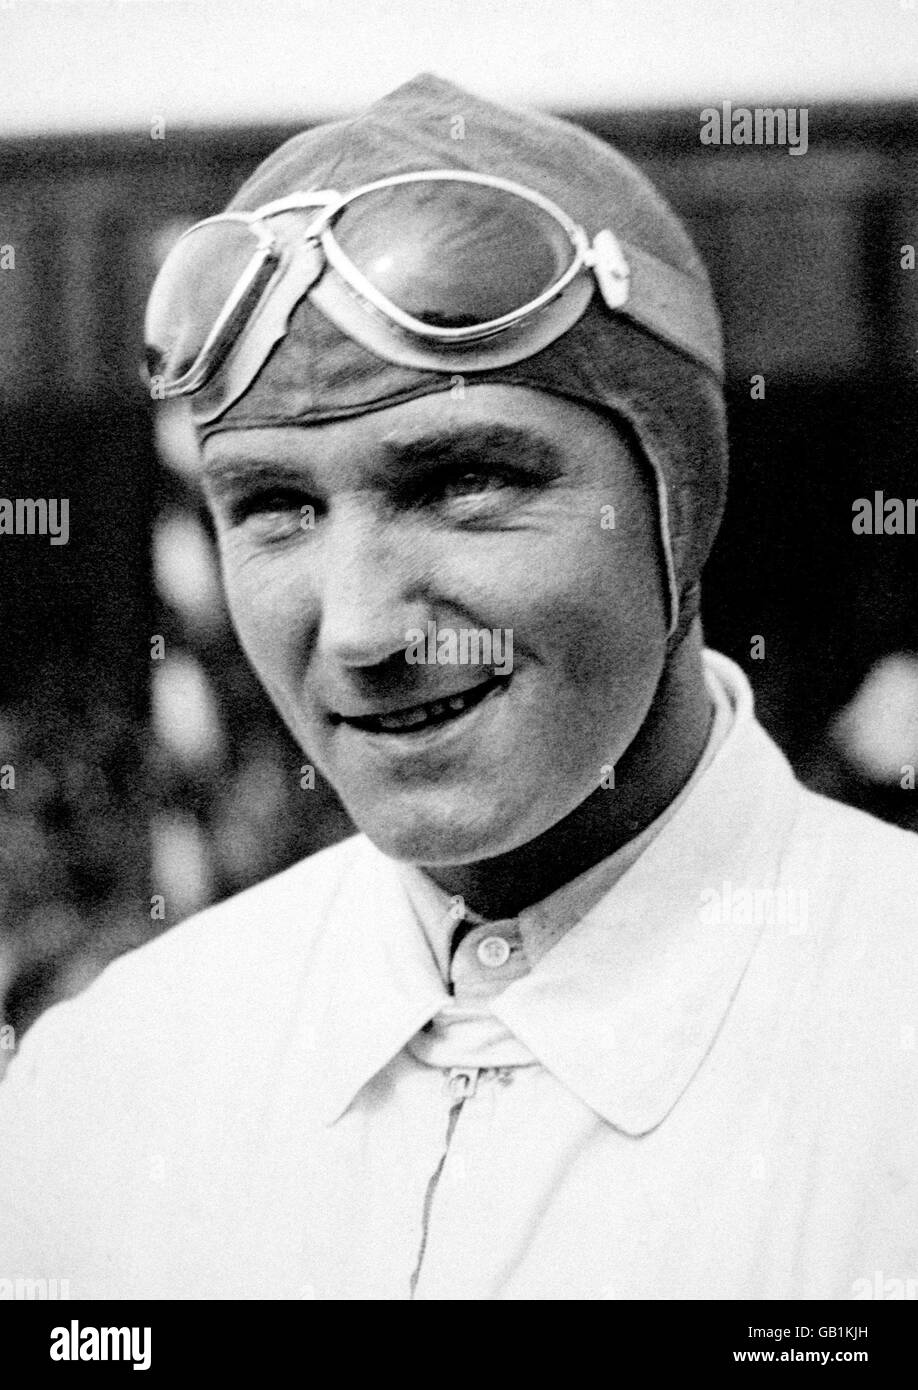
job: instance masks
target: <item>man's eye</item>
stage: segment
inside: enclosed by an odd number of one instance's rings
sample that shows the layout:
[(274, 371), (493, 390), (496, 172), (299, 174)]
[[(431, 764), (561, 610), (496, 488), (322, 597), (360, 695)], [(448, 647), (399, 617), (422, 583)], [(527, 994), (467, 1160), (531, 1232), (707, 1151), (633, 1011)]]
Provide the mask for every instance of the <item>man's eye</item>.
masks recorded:
[(467, 469), (453, 473), (435, 481), (425, 491), (424, 502), (428, 504), (453, 504), (465, 511), (486, 511), (502, 505), (514, 491), (532, 485), (532, 480), (506, 470)]
[(283, 539), (312, 529), (315, 522), (315, 508), (306, 502), (301, 492), (282, 489), (270, 489), (244, 497), (235, 502), (230, 510), (230, 520), (234, 527), (244, 526), (247, 531), (261, 539)]
[(465, 496), (487, 491), (501, 484), (503, 480), (483, 472), (469, 471), (445, 482), (443, 490), (445, 495), (452, 496)]

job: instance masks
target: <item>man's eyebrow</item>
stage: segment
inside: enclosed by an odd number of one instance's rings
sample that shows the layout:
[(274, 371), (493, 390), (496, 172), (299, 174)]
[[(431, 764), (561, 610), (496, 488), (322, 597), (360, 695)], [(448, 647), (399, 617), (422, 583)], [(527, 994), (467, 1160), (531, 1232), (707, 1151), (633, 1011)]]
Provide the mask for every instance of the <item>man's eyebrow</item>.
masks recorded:
[(292, 485), (304, 486), (304, 471), (292, 463), (265, 457), (251, 456), (237, 457), (216, 455), (203, 461), (199, 478), (205, 487), (217, 491), (231, 487), (235, 484), (257, 482), (263, 480), (274, 484), (288, 482)]
[(449, 429), (400, 437), (391, 437), (383, 441), (382, 450), (387, 464), (401, 472), (437, 463), (454, 464), (486, 463), (489, 459), (537, 468), (558, 470), (563, 462), (561, 452), (554, 443), (539, 433), (520, 426), (496, 424), (475, 424)]
[[(478, 423), (384, 438), (380, 446), (382, 469), (394, 479), (438, 465), (480, 467), (491, 461), (556, 474), (563, 470), (563, 456), (557, 445), (540, 433), (523, 426)], [(216, 494), (224, 493), (242, 485), (257, 485), (262, 482), (277, 486), (308, 487), (312, 475), (303, 464), (254, 452), (241, 455), (214, 455), (201, 461), (200, 480), (206, 491)]]

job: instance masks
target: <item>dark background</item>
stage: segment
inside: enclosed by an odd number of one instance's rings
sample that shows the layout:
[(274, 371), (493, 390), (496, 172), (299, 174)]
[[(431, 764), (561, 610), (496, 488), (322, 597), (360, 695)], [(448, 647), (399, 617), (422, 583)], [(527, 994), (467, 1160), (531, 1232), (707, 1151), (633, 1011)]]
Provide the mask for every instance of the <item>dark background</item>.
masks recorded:
[[(248, 672), (213, 592), (206, 523), (181, 460), (181, 430), (157, 425), (137, 371), (143, 304), (158, 261), (179, 227), (218, 210), (257, 163), (294, 130), (279, 128), (106, 137), (42, 138), (0, 143), (0, 243), (15, 246), (16, 269), (0, 273), (0, 497), (69, 497), (71, 539), (57, 548), (38, 536), (0, 536), (0, 764), (15, 767), (16, 788), (0, 791), (0, 1018), (20, 1031), (49, 1003), (84, 986), (109, 959), (202, 907), (348, 832), (347, 820), (327, 787), (300, 787), (303, 760)], [(760, 717), (810, 785), (918, 830), (918, 794), (889, 769), (918, 759), (918, 678), (899, 695), (898, 735), (886, 732), (884, 687), (851, 718), (838, 720), (876, 664), (896, 653), (918, 654), (918, 536), (854, 536), (852, 502), (881, 488), (888, 497), (918, 496), (914, 464), (918, 375), (918, 272), (901, 269), (901, 247), (918, 244), (918, 107), (848, 105), (810, 109), (808, 150), (700, 145), (698, 110), (575, 115), (636, 159), (684, 217), (705, 256), (725, 321), (733, 472), (726, 520), (705, 580), (706, 640), (741, 663), (753, 683)], [(885, 762), (858, 757), (857, 729), (864, 725), (890, 744)], [(150, 659), (152, 635), (165, 637), (168, 674)], [(765, 399), (750, 398), (752, 374), (765, 376)], [(765, 638), (765, 660), (750, 659), (755, 636)]]

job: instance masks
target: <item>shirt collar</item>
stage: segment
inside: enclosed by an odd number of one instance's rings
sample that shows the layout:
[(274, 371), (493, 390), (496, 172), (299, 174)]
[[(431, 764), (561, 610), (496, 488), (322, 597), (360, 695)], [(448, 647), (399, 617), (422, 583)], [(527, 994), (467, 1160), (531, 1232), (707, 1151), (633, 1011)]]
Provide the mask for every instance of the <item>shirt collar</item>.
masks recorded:
[[(797, 786), (786, 760), (754, 718), (751, 689), (742, 670), (718, 653), (705, 652), (705, 662), (727, 687), (735, 710), (733, 728), (671, 818), (613, 888), (524, 976), (492, 1001), (492, 1010), (557, 1078), (613, 1126), (636, 1136), (655, 1128), (676, 1104), (713, 1044), (762, 930), (761, 923), (719, 925), (702, 908), (705, 895), (728, 879), (734, 891), (774, 886), (796, 805)], [(449, 1000), (432, 949), (407, 901), (399, 867), (358, 835), (319, 943), (313, 978), (321, 983), (320, 1016), (313, 1034), (319, 1064), (320, 1105), (329, 1123), (341, 1115), (360, 1091)]]
[[(528, 964), (535, 965), (575, 923), (583, 919), (636, 862), (691, 793), (730, 731), (734, 715), (730, 691), (712, 666), (705, 673), (714, 709), (705, 751), (684, 787), (658, 817), (619, 849), (542, 900), (521, 911), (512, 923), (520, 938)], [(426, 936), (444, 981), (449, 980), (452, 940), (459, 918), (454, 906), (457, 900), (438, 887), (426, 873), (412, 865), (398, 864), (398, 872), (412, 908)], [(473, 925), (485, 924), (485, 919), (466, 906), (463, 918)]]

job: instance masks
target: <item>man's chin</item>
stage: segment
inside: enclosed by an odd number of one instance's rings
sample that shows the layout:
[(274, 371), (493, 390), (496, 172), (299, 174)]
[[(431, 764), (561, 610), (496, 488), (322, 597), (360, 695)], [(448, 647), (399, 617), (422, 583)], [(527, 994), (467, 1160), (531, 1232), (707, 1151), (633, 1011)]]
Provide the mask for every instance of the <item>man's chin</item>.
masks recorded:
[(419, 865), (442, 866), (474, 863), (500, 855), (525, 843), (534, 836), (522, 812), (516, 817), (507, 807), (458, 806), (454, 801), (435, 808), (398, 803), (399, 798), (392, 798), (378, 813), (350, 814), (358, 829), (369, 837), (379, 850), (393, 859)]

